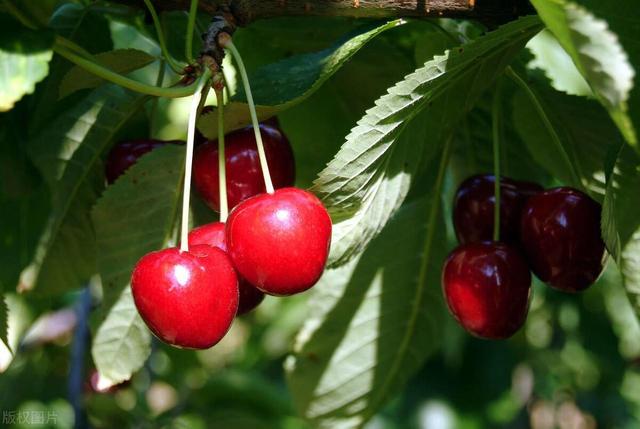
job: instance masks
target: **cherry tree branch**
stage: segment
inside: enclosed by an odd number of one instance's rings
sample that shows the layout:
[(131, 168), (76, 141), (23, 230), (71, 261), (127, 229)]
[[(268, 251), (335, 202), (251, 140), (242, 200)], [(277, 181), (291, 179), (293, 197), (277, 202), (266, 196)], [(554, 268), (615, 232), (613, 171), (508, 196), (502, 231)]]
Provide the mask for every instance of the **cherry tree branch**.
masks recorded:
[[(201, 10), (211, 15), (230, 12), (238, 25), (246, 25), (256, 20), (268, 18), (290, 16), (337, 16), (363, 18), (389, 18), (412, 17), (416, 18), (437, 17), (465, 17), (477, 19), (488, 24), (494, 24), (514, 19), (519, 16), (534, 12), (528, 0), (309, 0), (305, 1), (283, 0), (200, 0), (199, 5)], [(152, 0), (156, 7), (161, 10), (189, 10), (190, 0)], [(131, 4), (131, 1), (115, 0), (121, 3)]]

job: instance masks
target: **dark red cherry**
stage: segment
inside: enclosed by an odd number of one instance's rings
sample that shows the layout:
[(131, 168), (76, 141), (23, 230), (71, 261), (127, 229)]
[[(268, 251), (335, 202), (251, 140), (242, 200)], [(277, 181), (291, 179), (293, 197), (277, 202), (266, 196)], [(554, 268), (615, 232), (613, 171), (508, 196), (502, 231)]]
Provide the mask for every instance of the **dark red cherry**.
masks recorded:
[[(494, 191), (495, 179), (493, 175), (477, 175), (466, 179), (458, 188), (454, 201), (453, 216), (454, 226), (458, 240), (461, 244), (473, 242), (491, 241), (493, 237), (495, 196)], [(542, 191), (542, 187), (534, 183), (518, 181), (502, 177), (500, 184), (501, 193), (500, 216), (500, 240), (514, 245), (519, 238), (519, 227), (521, 211), (528, 197)]]
[[(228, 203), (230, 209), (249, 197), (266, 192), (256, 144), (253, 128), (248, 127), (228, 134), (225, 139), (225, 147), (227, 191)], [(276, 189), (294, 185), (295, 179), (295, 167), (292, 149), (287, 139), (279, 129), (268, 125), (262, 124), (260, 128), (273, 185)], [(206, 203), (215, 211), (219, 211), (218, 158), (218, 145), (217, 140), (202, 144), (195, 151), (193, 169), (194, 185)]]
[(497, 339), (510, 337), (524, 324), (528, 310), (531, 281), (531, 276), (525, 260), (516, 248), (500, 242), (481, 242), (461, 245), (450, 254), (444, 265), (442, 276), (442, 285), (445, 298), (451, 313), (466, 330), (479, 337)]
[(252, 284), (267, 294), (283, 296), (295, 294), (307, 290), (317, 282), (324, 270), (330, 246), (332, 225), (328, 212), (317, 197), (306, 191), (295, 188), (283, 188), (271, 194), (261, 194), (246, 200), (237, 206), (231, 213), (226, 224), (226, 243), (232, 260), (240, 275)]
[[(190, 246), (197, 245), (207, 245), (217, 247), (226, 252), (227, 250), (225, 239), (225, 224), (221, 222), (215, 222), (201, 226), (190, 231), (188, 239)], [(253, 286), (241, 277), (239, 277), (239, 297), (238, 316), (247, 313), (257, 307), (264, 299), (265, 294)]]
[(557, 289), (569, 292), (577, 292), (585, 289), (595, 282), (603, 270), (605, 259), (605, 247), (600, 230), (601, 206), (587, 195), (575, 189), (565, 187), (547, 190), (529, 199), (522, 213), (521, 232), (521, 240), (532, 270), (537, 277)]
[(190, 246), (189, 252), (182, 252), (177, 248), (170, 248), (149, 253), (140, 259), (134, 269), (131, 280), (132, 294), (137, 308), (142, 318), (154, 334), (166, 343), (184, 348), (203, 349), (209, 348), (221, 340), (228, 330), (236, 314), (238, 306), (238, 280), (232, 264), (226, 253), (217, 248), (204, 245)]
[(184, 144), (184, 142), (176, 140), (172, 141), (165, 141), (149, 139), (141, 139), (121, 142), (115, 145), (111, 150), (106, 161), (105, 170), (105, 175), (108, 183), (111, 184), (129, 168), (143, 155), (158, 147), (168, 144)]

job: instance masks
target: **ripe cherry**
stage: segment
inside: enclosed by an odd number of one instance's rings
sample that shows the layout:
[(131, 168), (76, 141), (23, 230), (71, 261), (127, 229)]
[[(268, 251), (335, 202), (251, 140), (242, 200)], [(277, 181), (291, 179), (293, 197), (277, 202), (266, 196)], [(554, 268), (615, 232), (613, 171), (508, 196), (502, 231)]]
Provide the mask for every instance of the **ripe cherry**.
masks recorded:
[[(225, 239), (225, 224), (221, 222), (214, 222), (199, 227), (192, 230), (189, 234), (188, 238), (190, 246), (199, 245), (207, 245), (217, 247), (226, 252), (227, 250)], [(264, 299), (265, 294), (253, 286), (241, 277), (239, 277), (239, 303), (237, 315), (241, 315), (247, 313), (259, 305)]]
[(141, 139), (121, 142), (114, 146), (111, 150), (108, 156), (105, 167), (105, 173), (108, 183), (111, 184), (129, 168), (143, 155), (158, 147), (168, 144), (184, 144), (184, 142), (176, 140), (172, 141), (165, 141), (149, 139)]
[[(228, 134), (225, 139), (225, 148), (227, 191), (228, 203), (230, 209), (249, 197), (266, 192), (253, 128), (248, 127)], [(295, 179), (295, 167), (292, 149), (287, 139), (279, 129), (269, 125), (261, 124), (261, 131), (267, 160), (273, 184), (276, 189), (294, 185)], [(218, 141), (210, 141), (201, 145), (195, 150), (193, 171), (195, 187), (208, 205), (215, 211), (219, 211)]]
[(465, 329), (476, 336), (491, 339), (498, 339), (510, 337), (524, 324), (528, 310), (531, 281), (531, 276), (526, 262), (518, 250), (510, 245), (498, 242), (466, 243), (455, 249), (448, 257), (443, 268), (442, 285), (447, 304), (452, 314)]
[(246, 200), (240, 204), (231, 212), (226, 225), (226, 243), (234, 265), (242, 277), (267, 294), (283, 296), (295, 294), (307, 290), (317, 282), (323, 272), (330, 246), (332, 224), (328, 213), (318, 198), (306, 191), (295, 188), (282, 188), (271, 194), (262, 194)]
[(603, 270), (605, 259), (605, 246), (600, 234), (601, 205), (587, 195), (575, 189), (564, 187), (548, 190), (530, 198), (523, 210), (521, 222), (521, 240), (533, 272), (541, 280), (557, 289), (569, 292), (577, 292), (585, 289), (595, 282)]
[(150, 329), (157, 337), (169, 344), (184, 348), (203, 349), (213, 346), (226, 334), (236, 314), (238, 306), (238, 280), (232, 264), (226, 253), (217, 248), (204, 245), (190, 246), (189, 251), (183, 252), (176, 248), (170, 248), (150, 253), (141, 258), (135, 266), (131, 280), (131, 286), (134, 300), (139, 313)]
[[(495, 200), (494, 189), (495, 179), (493, 175), (476, 175), (467, 179), (459, 186), (454, 200), (453, 219), (455, 229), (458, 240), (461, 244), (473, 242), (492, 241), (494, 225), (494, 210)], [(519, 232), (520, 215), (527, 198), (543, 190), (541, 186), (533, 183), (518, 181), (501, 177), (500, 186), (501, 199), (500, 204), (500, 240), (514, 245), (519, 238)]]

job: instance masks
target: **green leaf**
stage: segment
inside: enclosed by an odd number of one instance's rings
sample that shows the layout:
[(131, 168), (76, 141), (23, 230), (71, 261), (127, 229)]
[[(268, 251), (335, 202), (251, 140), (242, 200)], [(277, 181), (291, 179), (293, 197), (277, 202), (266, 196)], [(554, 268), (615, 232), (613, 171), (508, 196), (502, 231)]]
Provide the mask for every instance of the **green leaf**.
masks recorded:
[[(73, 41), (92, 53), (109, 51), (112, 47), (109, 24), (103, 15), (96, 12), (87, 7), (74, 3), (63, 3), (55, 11), (50, 20), (49, 25), (56, 33)], [(60, 82), (67, 71), (71, 68), (72, 64), (60, 56), (54, 56), (51, 62), (49, 76), (39, 87), (35, 95), (38, 99), (34, 111), (30, 116), (29, 136), (34, 135), (47, 125), (53, 118), (74, 107), (83, 98), (77, 97), (70, 97), (62, 101), (58, 100)], [(91, 37), (83, 37), (87, 34), (91, 34)]]
[(401, 205), (411, 185), (411, 178), (419, 169), (421, 162), (426, 162), (451, 135), (453, 128), (487, 88), (491, 85), (531, 37), (541, 29), (537, 17), (529, 17), (506, 25), (495, 31), (435, 58), (394, 86), (376, 102), (376, 106), (369, 110), (347, 137), (346, 142), (335, 157), (320, 174), (313, 188), (329, 209), (334, 224), (330, 264), (335, 265), (344, 263), (361, 251), (382, 228), (390, 217)]
[[(137, 49), (119, 49), (95, 55), (95, 61), (116, 73), (125, 74), (143, 67), (155, 61), (155, 57)], [(78, 90), (97, 87), (106, 81), (80, 67), (74, 66), (64, 77), (60, 84), (60, 98), (63, 98)]]
[(615, 260), (621, 272), (626, 290), (630, 297), (636, 314), (640, 315), (640, 206), (637, 199), (640, 195), (640, 157), (632, 149), (625, 145), (620, 150), (612, 172), (607, 183), (607, 190), (603, 206), (602, 229), (603, 237), (610, 253)]
[(52, 50), (53, 36), (47, 31), (34, 31), (27, 29), (5, 15), (0, 15), (0, 24), (3, 29), (3, 36), (0, 40), (0, 63), (2, 67), (0, 73), (0, 112), (8, 111), (26, 94), (33, 93), (36, 84), (46, 77), (49, 72), (49, 63), (53, 54)]
[(45, 232), (42, 236), (33, 261), (22, 273), (21, 281), (28, 290), (38, 287), (40, 293), (52, 294), (79, 287), (95, 272), (95, 239), (89, 213), (104, 186), (104, 177), (101, 156), (111, 142), (114, 136), (142, 105), (146, 97), (128, 92), (116, 86), (108, 85), (97, 89), (75, 108), (66, 112), (48, 127), (28, 145), (32, 158), (53, 191), (52, 212)]
[[(444, 308), (440, 291), (440, 271), (446, 245), (444, 220), (440, 208), (440, 180), (427, 197), (400, 210), (360, 257), (355, 258), (348, 264), (326, 273), (311, 300), (310, 315), (298, 336), (293, 355), (286, 362), (288, 382), (299, 411), (317, 427), (337, 429), (360, 427), (380, 409), (386, 400), (393, 396), (440, 345)], [(394, 249), (392, 258), (388, 249)]]
[[(296, 55), (260, 68), (250, 75), (249, 79), (259, 119), (266, 119), (304, 100), (313, 93), (368, 42), (381, 33), (402, 24), (402, 20), (395, 20), (373, 28), (367, 27), (354, 34), (349, 35), (346, 40), (342, 39), (327, 49), (317, 52)], [(231, 131), (250, 124), (250, 114), (243, 90), (239, 90), (238, 94), (233, 97), (232, 102), (225, 106), (225, 131)], [(199, 130), (208, 138), (217, 139), (217, 114), (215, 110), (199, 117), (198, 126)]]
[[(637, 135), (628, 113), (628, 102), (635, 72), (629, 62), (627, 54), (622, 47), (616, 34), (611, 31), (607, 22), (596, 17), (586, 9), (578, 4), (565, 0), (531, 0), (546, 25), (571, 57), (574, 63), (592, 89), (595, 95), (606, 108), (629, 144), (639, 149)], [(630, 9), (630, 16), (634, 16)]]
[(131, 375), (141, 368), (151, 352), (151, 336), (148, 329), (140, 317), (134, 303), (130, 288), (124, 288), (119, 298), (98, 330), (92, 345), (92, 356), (95, 364), (100, 374), (111, 386), (131, 378)]
[[(513, 100), (513, 120), (520, 137), (526, 144), (530, 153), (539, 165), (560, 181), (583, 188), (598, 200), (602, 200), (605, 192), (605, 160), (610, 151), (620, 146), (621, 141), (620, 134), (604, 108), (595, 101), (554, 91), (535, 82), (530, 82), (529, 86), (536, 98), (535, 103), (522, 89), (516, 93)], [(539, 105), (551, 126), (551, 130), (546, 127), (535, 104)], [(575, 183), (571, 173), (574, 170), (580, 183)], [(560, 147), (554, 143), (554, 138), (560, 142)]]
[[(181, 199), (185, 150), (183, 146), (167, 145), (145, 155), (112, 185), (108, 187), (92, 212), (93, 223), (95, 227), (98, 252), (98, 266), (102, 281), (104, 294), (102, 309), (110, 312), (96, 333), (92, 351), (99, 373), (115, 383), (126, 380), (142, 366), (148, 355), (150, 336), (140, 333), (147, 330), (136, 311), (128, 291), (131, 273), (137, 261), (147, 253), (166, 247), (171, 236)], [(111, 308), (117, 298), (117, 303)]]

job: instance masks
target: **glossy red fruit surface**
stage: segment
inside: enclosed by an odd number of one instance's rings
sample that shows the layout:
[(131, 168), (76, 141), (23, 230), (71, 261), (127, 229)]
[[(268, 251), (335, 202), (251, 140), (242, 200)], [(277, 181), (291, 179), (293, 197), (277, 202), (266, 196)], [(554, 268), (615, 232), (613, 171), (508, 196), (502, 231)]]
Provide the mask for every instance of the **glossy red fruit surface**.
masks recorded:
[(283, 188), (272, 194), (262, 194), (249, 199), (237, 206), (231, 213), (226, 224), (226, 242), (235, 267), (241, 276), (267, 294), (283, 296), (298, 293), (310, 288), (318, 281), (324, 269), (328, 255), (331, 238), (331, 220), (327, 211), (318, 198), (306, 191), (295, 188)]
[[(227, 182), (227, 196), (230, 209), (249, 197), (266, 192), (255, 139), (253, 129), (249, 127), (229, 133), (225, 139), (225, 151)], [(294, 185), (295, 179), (295, 167), (293, 153), (289, 142), (280, 130), (263, 123), (260, 127), (272, 181), (276, 189)], [(195, 186), (206, 203), (215, 211), (219, 211), (218, 150), (218, 140), (208, 142), (198, 147), (195, 152), (193, 169)]]
[(521, 231), (521, 240), (532, 270), (537, 277), (557, 289), (569, 292), (577, 292), (585, 289), (595, 282), (603, 270), (605, 261), (605, 247), (600, 230), (601, 206), (587, 195), (577, 190), (565, 187), (548, 190), (529, 199), (522, 214)]
[[(453, 221), (458, 240), (461, 244), (473, 242), (491, 241), (493, 237), (495, 196), (494, 191), (494, 184), (495, 180), (493, 175), (477, 175), (467, 179), (459, 186), (454, 200)], [(519, 238), (520, 215), (526, 201), (530, 196), (542, 191), (542, 187), (534, 183), (518, 181), (502, 177), (500, 185), (501, 192), (500, 217), (500, 239), (505, 242), (516, 243)]]
[[(225, 224), (221, 222), (215, 222), (200, 226), (190, 231), (188, 239), (190, 246), (197, 245), (207, 245), (217, 247), (226, 252), (227, 250), (225, 239)], [(242, 315), (256, 308), (264, 299), (264, 293), (253, 286), (241, 277), (239, 277), (239, 303), (237, 315)]]
[(189, 252), (181, 252), (177, 247), (149, 253), (140, 259), (134, 269), (131, 280), (131, 285), (134, 301), (141, 316), (153, 333), (166, 343), (184, 348), (203, 349), (211, 347), (221, 340), (230, 327), (238, 309), (238, 283), (236, 274), (232, 264), (226, 253), (215, 247), (200, 245), (190, 247)]
[(525, 260), (516, 248), (504, 243), (493, 242), (463, 244), (450, 254), (443, 267), (442, 280), (443, 292), (450, 311), (457, 321), (468, 331), (476, 336), (491, 339), (498, 339), (510, 337), (524, 324), (528, 310), (531, 281), (531, 275)]
[(119, 143), (113, 147), (108, 156), (105, 167), (105, 175), (109, 184), (111, 184), (129, 168), (143, 155), (158, 147), (168, 144), (185, 144), (181, 141), (166, 141), (147, 139), (127, 141)]

